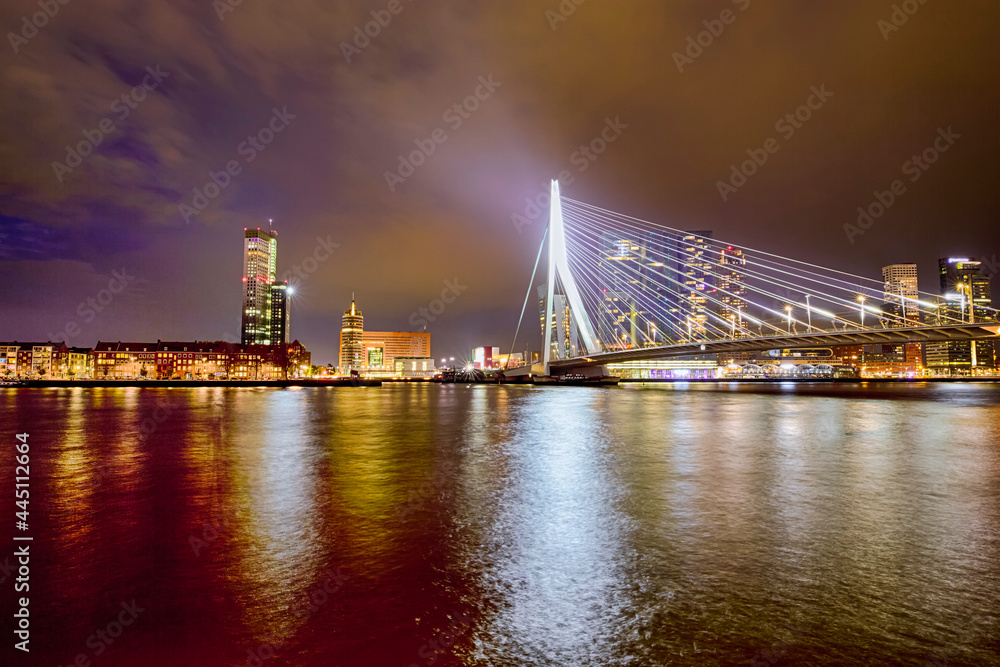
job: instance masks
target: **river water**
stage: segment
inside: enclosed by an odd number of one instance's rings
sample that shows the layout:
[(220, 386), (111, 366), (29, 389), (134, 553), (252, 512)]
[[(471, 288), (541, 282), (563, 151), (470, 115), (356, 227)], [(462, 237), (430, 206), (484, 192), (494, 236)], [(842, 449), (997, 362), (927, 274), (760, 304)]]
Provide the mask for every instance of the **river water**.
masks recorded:
[[(420, 385), (324, 389), (0, 389), (1, 497), (8, 497), (0, 558), (14, 552), (12, 535), (30, 535), (30, 655), (13, 650), (16, 564), (1, 571), (2, 664), (59, 665), (391, 665), (952, 665), (997, 664), (1000, 638), (1000, 384), (870, 385), (734, 385), (624, 385), (616, 388)], [(21, 432), (30, 433), (30, 523), (26, 533), (14, 530), (14, 447)]]

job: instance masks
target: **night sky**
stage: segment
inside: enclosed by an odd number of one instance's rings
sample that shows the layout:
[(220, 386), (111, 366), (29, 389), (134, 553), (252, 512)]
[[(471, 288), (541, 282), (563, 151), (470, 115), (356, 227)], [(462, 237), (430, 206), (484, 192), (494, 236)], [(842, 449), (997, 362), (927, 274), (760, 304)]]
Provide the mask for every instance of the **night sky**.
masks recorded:
[[(877, 278), (884, 263), (918, 262), (922, 289), (936, 291), (937, 257), (958, 254), (988, 259), (1000, 270), (1000, 99), (1000, 9), (994, 0), (904, 1), (913, 15), (896, 14), (890, 1), (750, 1), (571, 0), (553, 0), (356, 2), (245, 0), (233, 8), (219, 0), (76, 0), (62, 7), (36, 35), (23, 21), (40, 10), (35, 0), (10, 0), (0, 10), (3, 31), (0, 166), (0, 340), (49, 339), (77, 323), (70, 345), (92, 346), (99, 340), (212, 340), (239, 337), (243, 227), (273, 224), (279, 235), (279, 275), (312, 256), (320, 239), (340, 246), (299, 283), (292, 313), (292, 334), (314, 352), (314, 363), (335, 362), (341, 315), (355, 292), (368, 329), (410, 330), (413, 314), (455, 280), (466, 289), (430, 326), (435, 356), (467, 357), (475, 345), (509, 346), (544, 225), (542, 217), (520, 228), (513, 220), (550, 178), (569, 172), (566, 196), (675, 227), (714, 230), (717, 238)], [(773, 136), (781, 147), (738, 191), (721, 198), (717, 182)], [(869, 229), (849, 240), (845, 227), (897, 178), (907, 191)], [(446, 138), (414, 173), (390, 189), (385, 173), (435, 133)], [(915, 183), (902, 169), (948, 128), (959, 138)], [(832, 94), (790, 138), (775, 129), (776, 121), (806, 102), (815, 86)], [(231, 161), (239, 172), (196, 215), (180, 210)], [(99, 314), (79, 306), (108, 286), (114, 270), (135, 278)], [(574, 152), (601, 134), (610, 120), (622, 134), (593, 162)], [(101, 142), (72, 169), (52, 166), (88, 135)], [(353, 42), (374, 11), (392, 19), (361, 49)], [(270, 124), (276, 110), (284, 117), (271, 143), (260, 150), (245, 142)], [(446, 113), (478, 90), (483, 98), (471, 114)], [(721, 33), (680, 59), (707, 23)], [(529, 329), (532, 347), (539, 348), (537, 326)]]

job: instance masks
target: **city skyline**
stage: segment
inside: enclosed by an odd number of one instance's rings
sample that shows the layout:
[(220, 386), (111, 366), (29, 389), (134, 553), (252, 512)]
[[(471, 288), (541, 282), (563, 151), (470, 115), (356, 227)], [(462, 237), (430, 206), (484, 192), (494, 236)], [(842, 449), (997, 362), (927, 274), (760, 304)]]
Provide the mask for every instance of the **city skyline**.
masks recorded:
[[(554, 25), (537, 4), (516, 1), (500, 7), (410, 7), (365, 48), (347, 57), (340, 43), (353, 44), (354, 28), (371, 20), (370, 8), (305, 2), (293, 8), (241, 6), (221, 20), (213, 9), (154, 0), (129, 13), (115, 6), (62, 6), (57, 17), (2, 62), (14, 104), (2, 111), (12, 134), (0, 159), (0, 266), (9, 282), (0, 300), (6, 338), (44, 339), (74, 322), (82, 329), (71, 344), (117, 339), (240, 337), (230, 308), (220, 309), (241, 269), (241, 258), (222, 254), (236, 229), (262, 227), (270, 217), (282, 231), (281, 256), (298, 289), (293, 310), (295, 337), (315, 342), (318, 357), (335, 359), (338, 316), (352, 291), (369, 304), (374, 329), (401, 330), (453, 280), (469, 288), (429, 323), (439, 349), (457, 352), (491, 341), (504, 345), (523, 299), (507, 282), (526, 282), (542, 232), (548, 179), (560, 176), (565, 195), (681, 229), (713, 229), (717, 238), (875, 277), (880, 266), (916, 261), (922, 284), (932, 285), (938, 257), (970, 255), (1000, 265), (1000, 205), (991, 186), (999, 179), (996, 81), (1000, 73), (993, 47), (1000, 10), (992, 3), (927, 4), (901, 28), (884, 33), (889, 9), (858, 2), (814, 5), (808, 13), (752, 3), (706, 47), (689, 46), (718, 16), (700, 3), (634, 3), (628, 10), (587, 4)], [(134, 277), (127, 289), (85, 322), (77, 308), (106, 288), (115, 271)], [(0, 24), (20, 27), (23, 11), (12, 4), (0, 10)], [(588, 49), (592, 35), (604, 35), (613, 50)], [(303, 32), (296, 41), (272, 27), (288, 23)], [(192, 37), (209, 31), (217, 50)], [(553, 72), (538, 73), (536, 62), (552, 63)], [(387, 171), (405, 180), (388, 188)], [(503, 37), (519, 34), (517, 49)]]

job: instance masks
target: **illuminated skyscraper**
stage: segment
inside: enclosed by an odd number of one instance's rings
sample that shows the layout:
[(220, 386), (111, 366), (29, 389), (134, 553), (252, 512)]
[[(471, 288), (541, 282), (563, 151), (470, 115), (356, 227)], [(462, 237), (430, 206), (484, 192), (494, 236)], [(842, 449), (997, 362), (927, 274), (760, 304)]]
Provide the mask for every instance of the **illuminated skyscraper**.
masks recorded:
[(714, 286), (713, 268), (709, 260), (712, 252), (711, 244), (712, 230), (688, 231), (682, 236), (673, 237), (674, 247), (671, 254), (673, 273), (682, 286), (678, 286), (681, 296), (677, 297), (671, 311), (671, 317), (676, 328), (683, 332), (682, 337), (686, 339), (704, 338), (707, 334), (708, 314), (708, 300), (706, 296)]
[[(969, 258), (941, 258), (939, 262), (940, 286), (944, 301), (938, 309), (938, 317), (944, 322), (964, 321), (969, 322), (996, 321), (994, 315), (990, 310), (991, 294), (989, 277), (981, 272), (982, 263)], [(926, 344), (926, 362), (928, 367), (940, 371), (964, 374), (995, 368), (994, 347), (990, 340), (974, 341), (951, 341)]]
[(716, 304), (719, 316), (726, 320), (735, 321), (738, 335), (742, 323), (738, 321), (746, 314), (749, 304), (746, 298), (747, 293), (746, 276), (746, 259), (742, 250), (733, 246), (727, 246), (720, 250), (719, 268), (717, 270), (718, 276), (715, 281), (717, 291), (714, 298), (722, 304)]
[(244, 246), (244, 289), (242, 315), (241, 340), (242, 344), (271, 344), (271, 286), (275, 283), (276, 271), (277, 232), (258, 229), (245, 229)]
[(891, 327), (918, 326), (920, 322), (919, 305), (917, 301), (919, 295), (917, 265), (913, 263), (901, 263), (885, 266), (882, 270), (884, 285), (883, 299), (884, 303), (883, 310), (892, 316), (888, 318)]
[(272, 344), (284, 344), (290, 342), (289, 336), (290, 313), (288, 299), (290, 289), (287, 280), (279, 283), (272, 284), (270, 288), (270, 336)]
[(345, 375), (352, 370), (357, 370), (367, 366), (368, 362), (365, 351), (364, 330), (364, 321), (362, 311), (357, 309), (352, 294), (352, 303), (350, 309), (345, 311), (342, 321), (342, 328), (340, 338), (340, 374)]
[[(921, 322), (920, 306), (918, 302), (919, 294), (917, 265), (913, 263), (900, 263), (886, 266), (882, 269), (884, 285), (882, 309), (888, 326), (893, 328), (919, 326)], [(882, 346), (884, 354), (892, 356), (903, 363), (905, 372), (918, 372), (923, 365), (923, 345), (917, 341), (900, 346)]]

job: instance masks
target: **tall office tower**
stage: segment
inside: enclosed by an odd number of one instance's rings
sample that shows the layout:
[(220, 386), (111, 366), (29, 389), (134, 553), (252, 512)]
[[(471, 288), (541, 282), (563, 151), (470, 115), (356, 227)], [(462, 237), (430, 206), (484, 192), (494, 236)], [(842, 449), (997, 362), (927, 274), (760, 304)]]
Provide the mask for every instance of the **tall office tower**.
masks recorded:
[(727, 246), (720, 250), (719, 267), (717, 271), (715, 298), (722, 303), (716, 305), (718, 315), (725, 320), (734, 322), (737, 336), (739, 338), (742, 319), (746, 314), (749, 304), (746, 298), (747, 293), (746, 274), (746, 259), (742, 250), (733, 246)]
[(598, 262), (598, 276), (600, 292), (600, 312), (596, 314), (597, 322), (597, 335), (606, 350), (623, 349), (641, 345), (643, 318), (647, 316), (642, 304), (636, 303), (636, 297), (639, 293), (646, 248), (640, 239), (612, 232), (604, 232), (601, 236), (601, 244)]
[[(882, 272), (884, 285), (882, 309), (887, 326), (895, 328), (919, 326), (921, 322), (921, 315), (918, 302), (919, 294), (917, 265), (913, 263), (899, 263), (883, 267)], [(886, 356), (897, 360), (903, 366), (896, 365), (909, 374), (920, 371), (924, 364), (922, 343), (912, 342), (902, 345), (882, 345)]]
[[(987, 321), (996, 320), (990, 310), (991, 294), (989, 277), (981, 272), (982, 263), (969, 258), (941, 258), (939, 262), (940, 284), (943, 300), (937, 311), (939, 320), (943, 323)], [(975, 341), (952, 341), (926, 344), (926, 367), (954, 374), (973, 374), (981, 370), (995, 368), (994, 347), (990, 340)]]
[(996, 319), (990, 308), (992, 300), (990, 278), (983, 270), (982, 263), (968, 258), (943, 258), (939, 260), (941, 291), (949, 304), (958, 303), (957, 309), (952, 305), (950, 310), (958, 312), (953, 316), (966, 322), (985, 321), (992, 321)]
[(883, 303), (883, 311), (890, 315), (887, 319), (890, 327), (919, 326), (921, 318), (917, 299), (919, 295), (917, 267), (916, 263), (899, 263), (883, 267), (882, 272), (884, 284)]
[(271, 340), (270, 332), (271, 318), (271, 285), (275, 282), (276, 266), (277, 232), (258, 229), (245, 229), (244, 244), (244, 293), (242, 313), (241, 340), (243, 344), (269, 344)]
[(347, 374), (353, 369), (358, 369), (366, 366), (364, 335), (364, 322), (362, 312), (357, 309), (352, 294), (352, 301), (351, 308), (345, 312), (342, 321), (342, 327), (340, 339), (340, 374)]
[(713, 270), (710, 261), (712, 251), (711, 246), (712, 231), (707, 230), (687, 231), (683, 236), (675, 237), (671, 254), (674, 264), (673, 274), (683, 285), (678, 286), (681, 296), (676, 298), (675, 304), (671, 309), (671, 318), (687, 339), (704, 338), (708, 332), (708, 301), (707, 296), (714, 288)]
[(289, 330), (290, 320), (290, 313), (288, 301), (290, 290), (287, 280), (279, 283), (272, 284), (270, 288), (270, 339), (272, 344), (286, 344), (290, 342)]

